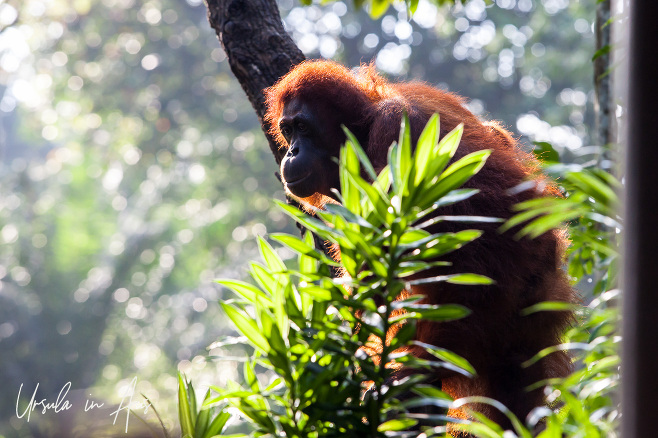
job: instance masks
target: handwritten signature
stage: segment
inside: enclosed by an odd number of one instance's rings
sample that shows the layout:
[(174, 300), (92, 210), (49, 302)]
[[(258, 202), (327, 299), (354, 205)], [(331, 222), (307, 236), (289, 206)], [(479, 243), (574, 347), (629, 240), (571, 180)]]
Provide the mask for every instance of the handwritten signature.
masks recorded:
[[(20, 419), (26, 417), (26, 421), (29, 422), (31, 418), (31, 414), (35, 411), (45, 414), (50, 411), (56, 413), (67, 411), (73, 408), (73, 404), (66, 398), (71, 387), (71, 382), (69, 381), (62, 387), (54, 401), (43, 398), (38, 394), (39, 387), (39, 383), (36, 384), (30, 400), (28, 404), (22, 411), (19, 407), (21, 403), (21, 394), (23, 391), (23, 384), (20, 385), (16, 402), (16, 416)], [(125, 431), (127, 434), (131, 411), (142, 410), (146, 415), (151, 405), (148, 400), (141, 401), (133, 400), (137, 383), (137, 377), (134, 377), (128, 386), (123, 392), (123, 396), (117, 408), (110, 413), (110, 417), (114, 418), (112, 424), (116, 424), (120, 414), (125, 413)], [(106, 404), (90, 399), (86, 399), (84, 407), (85, 412), (95, 409), (101, 408)]]

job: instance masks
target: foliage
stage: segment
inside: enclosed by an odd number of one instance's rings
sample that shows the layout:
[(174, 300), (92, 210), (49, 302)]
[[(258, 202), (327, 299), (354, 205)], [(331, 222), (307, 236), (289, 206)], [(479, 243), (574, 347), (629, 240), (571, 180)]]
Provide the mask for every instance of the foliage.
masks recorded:
[[(225, 427), (231, 415), (223, 410), (206, 406), (202, 406), (197, 411), (197, 403), (195, 391), (191, 383), (180, 372), (178, 375), (178, 403), (181, 432), (182, 438), (209, 438), (221, 434)], [(210, 390), (208, 390), (203, 401), (206, 402), (210, 399)]]
[(564, 403), (564, 407), (557, 412), (542, 412), (537, 414), (547, 414), (546, 429), (540, 437), (558, 437), (563, 436), (578, 437), (583, 436), (595, 438), (617, 437), (621, 416), (618, 393), (620, 381), (620, 362), (619, 349), (621, 338), (617, 333), (620, 321), (619, 297), (620, 291), (615, 289), (601, 294), (579, 313), (579, 325), (567, 333), (567, 341), (561, 348), (570, 349), (578, 361), (578, 366), (575, 372), (562, 381), (553, 382), (554, 391), (549, 399)]
[[(338, 246), (345, 276), (333, 279), (329, 268), (337, 264), (315, 248), (309, 232), (303, 239), (284, 234), (271, 237), (298, 254), (298, 265), (289, 268), (265, 240), (260, 239), (260, 251), (265, 264), (252, 263), (251, 270), (255, 285), (234, 280), (221, 280), (222, 284), (232, 289), (242, 299), (221, 305), (237, 328), (255, 349), (253, 361), (246, 361), (244, 367), (246, 386), (230, 383), (227, 388), (213, 387), (219, 394), (207, 403), (225, 401), (237, 408), (254, 426), (257, 433), (289, 436), (383, 436), (402, 432), (417, 424), (421, 414), (404, 414), (412, 406), (429, 405), (448, 408), (451, 399), (438, 389), (421, 384), (422, 375), (406, 377), (392, 385), (389, 379), (398, 365), (412, 368), (447, 367), (468, 375), (475, 372), (468, 362), (448, 351), (432, 346), (419, 344), (437, 359), (428, 362), (405, 354), (403, 348), (413, 343), (414, 321), (421, 318), (437, 321), (451, 320), (468, 315), (468, 309), (455, 305), (420, 305), (418, 295), (396, 301), (406, 286), (415, 282), (408, 277), (445, 262), (433, 261), (478, 237), (481, 232), (470, 230), (453, 233), (431, 234), (424, 229), (425, 218), (438, 207), (465, 199), (474, 194), (475, 190), (459, 190), (460, 186), (481, 168), (489, 154), (486, 150), (472, 153), (448, 166), (463, 133), (461, 125), (438, 142), (438, 116), (434, 116), (423, 131), (413, 156), (408, 126), (405, 122), (398, 142), (390, 148), (388, 166), (377, 176), (365, 154), (351, 134), (340, 158), (341, 180), (340, 205), (330, 204), (312, 218), (290, 206), (281, 204), (282, 209), (310, 231)], [(475, 284), (489, 283), (489, 279), (474, 274), (463, 273), (427, 279), (423, 281)], [(269, 382), (260, 382), (256, 367), (274, 372)], [(396, 324), (400, 330), (388, 343), (384, 342), (387, 333)], [(415, 393), (419, 398), (402, 402), (398, 397)], [(361, 175), (361, 167), (375, 183), (370, 184)], [(379, 296), (384, 304), (375, 304)]]
[[(550, 401), (563, 403), (564, 407), (559, 411), (536, 412), (535, 422), (545, 415), (546, 429), (540, 436), (551, 437), (563, 436), (616, 437), (620, 416), (617, 392), (620, 380), (619, 334), (620, 311), (618, 301), (620, 291), (616, 289), (619, 251), (617, 238), (623, 228), (622, 220), (617, 213), (619, 206), (618, 192), (622, 184), (612, 175), (598, 168), (573, 165), (563, 165), (549, 159), (544, 166), (547, 173), (560, 179), (565, 196), (561, 198), (540, 199), (516, 205), (520, 212), (503, 226), (509, 228), (517, 224), (527, 223), (518, 234), (536, 236), (564, 221), (568, 222), (572, 243), (569, 250), (568, 271), (575, 282), (579, 282), (585, 288), (589, 285), (595, 298), (578, 312), (577, 325), (568, 332), (564, 344), (555, 348), (571, 350), (579, 365), (576, 371), (564, 380), (552, 382), (555, 393), (548, 397)], [(540, 154), (556, 157), (551, 145), (544, 143), (537, 149)], [(553, 348), (539, 353), (537, 358), (549, 353)]]
[[(389, 9), (392, 4), (399, 3), (403, 3), (411, 14), (415, 13), (418, 7), (419, 0), (352, 0), (356, 8), (366, 8), (371, 18), (376, 19), (381, 18)], [(430, 0), (438, 6), (449, 5), (457, 3), (462, 3), (462, 0)], [(312, 5), (312, 0), (301, 0), (304, 5)], [(491, 4), (492, 0), (486, 0)]]
[[(451, 305), (435, 306), (417, 305), (417, 296), (395, 301), (409, 282), (404, 279), (440, 262), (427, 263), (479, 236), (476, 230), (430, 236), (422, 227), (423, 218), (437, 207), (472, 196), (473, 191), (458, 188), (483, 165), (489, 151), (473, 153), (446, 168), (461, 136), (461, 125), (437, 144), (438, 118), (433, 118), (421, 136), (415, 155), (411, 155), (408, 132), (403, 129), (400, 140), (390, 148), (389, 165), (377, 176), (352, 135), (341, 153), (341, 205), (330, 204), (313, 219), (292, 207), (281, 204), (286, 213), (320, 237), (339, 246), (346, 277), (331, 279), (330, 267), (337, 264), (315, 248), (309, 233), (302, 239), (282, 234), (271, 237), (298, 254), (298, 266), (288, 268), (269, 244), (261, 238), (260, 249), (265, 265), (252, 263), (251, 274), (257, 285), (231, 280), (220, 281), (242, 299), (222, 304), (227, 315), (255, 349), (254, 360), (244, 362), (245, 387), (231, 382), (227, 388), (212, 387), (219, 394), (205, 403), (227, 402), (248, 419), (258, 433), (291, 436), (416, 436), (419, 432), (409, 431), (421, 420), (430, 420), (439, 426), (425, 429), (422, 436), (446, 436), (445, 416), (408, 413), (413, 406), (436, 406), (447, 409), (453, 402), (440, 390), (420, 383), (421, 377), (412, 376), (391, 387), (392, 362), (415, 368), (434, 366), (450, 367), (466, 374), (474, 372), (468, 363), (448, 351), (425, 346), (438, 360), (426, 363), (397, 350), (411, 342), (415, 319), (449, 320), (467, 315), (468, 309)], [(577, 310), (578, 322), (565, 337), (565, 343), (539, 352), (526, 366), (557, 349), (571, 349), (580, 366), (568, 378), (536, 383), (547, 384), (548, 407), (535, 408), (524, 425), (497, 401), (475, 397), (455, 401), (453, 407), (476, 401), (491, 404), (509, 416), (516, 430), (504, 432), (498, 425), (475, 413), (477, 420), (458, 426), (477, 437), (507, 437), (614, 436), (620, 413), (613, 397), (619, 381), (618, 337), (615, 333), (620, 313), (614, 304), (618, 291), (604, 292), (587, 307)], [(615, 245), (602, 227), (619, 226), (613, 208), (617, 203), (615, 178), (595, 171), (551, 164), (552, 172), (563, 171), (566, 197), (541, 199), (518, 205), (520, 213), (502, 226), (502, 230), (523, 224), (518, 236), (536, 236), (568, 220), (575, 236), (570, 263), (581, 264), (586, 256), (595, 270), (609, 269)], [(467, 273), (430, 279), (478, 284), (490, 280)], [(382, 345), (389, 328), (402, 321), (407, 322), (388, 345)], [(564, 310), (555, 303), (540, 303), (525, 312)], [(258, 369), (275, 372), (268, 382), (259, 381)], [(401, 401), (397, 398), (410, 391), (418, 397)], [(385, 304), (377, 307), (373, 298), (381, 293)], [(549, 145), (542, 145), (544, 154), (553, 152)], [(372, 185), (362, 178), (364, 172), (374, 181)], [(364, 353), (377, 350), (375, 358)], [(407, 312), (401, 315), (392, 312), (402, 309)]]

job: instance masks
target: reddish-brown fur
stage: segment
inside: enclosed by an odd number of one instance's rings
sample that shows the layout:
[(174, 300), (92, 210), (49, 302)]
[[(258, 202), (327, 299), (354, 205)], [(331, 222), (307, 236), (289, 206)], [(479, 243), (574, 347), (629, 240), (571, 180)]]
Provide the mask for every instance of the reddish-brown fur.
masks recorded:
[[(545, 403), (542, 389), (526, 392), (525, 387), (544, 379), (566, 376), (571, 370), (571, 359), (563, 352), (555, 352), (527, 369), (519, 365), (544, 348), (558, 343), (572, 316), (570, 312), (541, 312), (521, 317), (520, 310), (542, 301), (576, 302), (576, 295), (561, 268), (567, 242), (564, 233), (556, 229), (535, 239), (513, 239), (514, 230), (500, 234), (497, 224), (466, 224), (441, 222), (428, 231), (443, 232), (476, 227), (484, 231), (483, 236), (446, 257), (454, 266), (427, 272), (428, 276), (459, 272), (483, 274), (495, 280), (495, 286), (461, 286), (442, 283), (416, 286), (412, 292), (425, 294), (425, 302), (434, 304), (459, 303), (473, 311), (467, 318), (447, 323), (418, 322), (416, 340), (450, 349), (468, 359), (478, 372), (474, 379), (437, 369), (435, 376), (444, 390), (456, 398), (473, 395), (489, 396), (502, 402), (523, 420), (531, 409)], [(299, 65), (267, 91), (268, 112), (266, 117), (281, 147), (288, 147), (278, 128), (278, 121), (285, 105), (293, 99), (302, 99), (316, 106), (323, 116), (336, 117), (357, 136), (378, 171), (385, 166), (388, 148), (398, 137), (401, 118), (404, 111), (408, 112), (414, 141), (433, 113), (440, 113), (441, 137), (463, 122), (464, 133), (455, 159), (477, 150), (491, 149), (492, 153), (485, 166), (465, 186), (480, 189), (479, 195), (442, 209), (440, 215), (472, 215), (508, 218), (514, 214), (512, 207), (518, 202), (542, 196), (558, 195), (555, 187), (545, 181), (538, 172), (536, 160), (529, 153), (523, 152), (510, 134), (495, 123), (484, 123), (464, 107), (464, 100), (457, 95), (439, 90), (422, 83), (392, 83), (377, 75), (372, 66), (363, 66), (356, 74), (335, 63), (326, 61), (309, 61)], [(509, 190), (530, 179), (537, 181), (534, 189), (517, 192)], [(479, 407), (495, 420), (506, 422), (500, 414), (490, 409)], [(314, 196), (306, 200), (317, 207), (323, 207), (323, 196)], [(421, 348), (411, 352), (420, 357), (428, 356)]]

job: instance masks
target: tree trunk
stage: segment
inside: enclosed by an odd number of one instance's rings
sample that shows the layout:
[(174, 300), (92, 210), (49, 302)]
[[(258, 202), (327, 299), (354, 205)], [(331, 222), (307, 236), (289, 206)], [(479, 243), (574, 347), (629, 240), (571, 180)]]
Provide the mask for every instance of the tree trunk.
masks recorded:
[[(281, 163), (286, 151), (281, 149), (269, 132), (270, 126), (264, 119), (266, 109), (263, 90), (272, 85), (280, 78), (290, 71), (293, 66), (305, 60), (304, 55), (284, 29), (277, 5), (275, 0), (205, 0), (208, 11), (208, 19), (225, 51), (231, 69), (238, 80), (255, 110), (277, 165)], [(329, 243), (322, 240), (317, 235), (313, 235), (316, 247), (328, 255), (332, 252)], [(301, 209), (298, 202), (288, 197), (287, 202)], [(297, 222), (300, 233), (304, 234), (304, 228)], [(337, 276), (337, 270), (331, 269)]]
[(612, 109), (612, 83), (610, 71), (611, 67), (611, 32), (612, 26), (610, 22), (611, 14), (611, 0), (603, 0), (597, 5), (595, 26), (596, 42), (596, 52), (597, 56), (594, 61), (595, 110), (596, 118), (596, 140), (604, 151), (602, 159), (608, 158), (610, 145), (617, 142), (614, 123), (615, 119)]
[(266, 110), (264, 99), (263, 90), (272, 85), (295, 65), (303, 61), (305, 57), (286, 32), (275, 0), (206, 0), (209, 24), (215, 31), (225, 51), (232, 71), (238, 80), (255, 110), (276, 161), (279, 165), (285, 152), (279, 148), (269, 133), (269, 126), (263, 119)]

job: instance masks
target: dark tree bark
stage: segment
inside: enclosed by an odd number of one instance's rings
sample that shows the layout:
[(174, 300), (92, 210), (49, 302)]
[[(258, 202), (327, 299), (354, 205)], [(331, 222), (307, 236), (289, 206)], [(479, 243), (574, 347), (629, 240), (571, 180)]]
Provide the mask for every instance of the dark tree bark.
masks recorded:
[(238, 80), (255, 110), (276, 161), (279, 165), (286, 151), (280, 150), (268, 132), (269, 126), (263, 119), (265, 108), (263, 90), (272, 85), (295, 65), (303, 61), (305, 57), (286, 32), (275, 0), (206, 0), (209, 23), (215, 31), (225, 51), (232, 71)]
[[(608, 152), (611, 144), (616, 143), (615, 117), (613, 112), (611, 62), (611, 36), (612, 26), (610, 22), (611, 16), (611, 0), (603, 0), (597, 6), (595, 27), (597, 56), (594, 62), (594, 74), (596, 129), (596, 141)], [(607, 152), (602, 155), (609, 155)]]
[[(280, 78), (290, 71), (293, 66), (303, 61), (305, 57), (284, 29), (276, 0), (205, 0), (208, 11), (208, 19), (211, 26), (215, 31), (225, 51), (232, 71), (238, 80), (255, 110), (277, 165), (281, 163), (286, 150), (280, 149), (269, 132), (270, 125), (263, 119), (266, 111), (263, 90), (272, 85)], [(330, 246), (316, 235), (314, 235), (315, 246), (330, 255)], [(296, 201), (288, 197), (288, 203), (300, 208)], [(297, 225), (303, 235), (304, 229), (301, 225)], [(331, 268), (336, 276), (337, 271)]]

